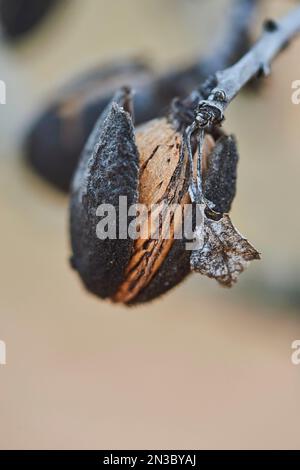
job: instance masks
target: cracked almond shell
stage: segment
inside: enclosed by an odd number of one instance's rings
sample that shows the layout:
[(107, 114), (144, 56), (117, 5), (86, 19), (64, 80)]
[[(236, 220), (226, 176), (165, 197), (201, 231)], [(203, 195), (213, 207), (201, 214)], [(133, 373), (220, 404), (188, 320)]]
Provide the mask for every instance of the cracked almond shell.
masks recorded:
[[(190, 261), (191, 252), (185, 249), (185, 239), (153, 239), (99, 240), (96, 236), (96, 226), (99, 219), (96, 215), (98, 204), (107, 203), (118, 206), (119, 196), (127, 196), (129, 205), (137, 202), (149, 205), (165, 201), (169, 205), (190, 203), (188, 192), (188, 168), (186, 155), (181, 159), (182, 136), (166, 118), (156, 119), (138, 128), (134, 132), (130, 112), (130, 96), (124, 91), (118, 94), (98, 121), (83, 152), (80, 164), (74, 179), (71, 198), (71, 219), (72, 265), (78, 272), (87, 289), (100, 297), (127, 304), (146, 302), (159, 296), (179, 283), (191, 272)], [(203, 168), (205, 187), (205, 193), (215, 205), (216, 209), (225, 212), (229, 211), (235, 194), (236, 168), (238, 157), (234, 137), (221, 136), (215, 141), (212, 136), (206, 135)], [(171, 228), (173, 235), (177, 224), (173, 221)]]

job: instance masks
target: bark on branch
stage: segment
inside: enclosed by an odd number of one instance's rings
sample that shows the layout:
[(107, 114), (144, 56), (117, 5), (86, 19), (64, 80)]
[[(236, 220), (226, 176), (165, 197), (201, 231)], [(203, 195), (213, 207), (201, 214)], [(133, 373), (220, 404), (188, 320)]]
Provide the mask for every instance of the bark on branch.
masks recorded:
[(300, 6), (291, 11), (279, 21), (267, 20), (264, 25), (264, 30), (262, 36), (254, 45), (236, 64), (216, 73), (216, 85), (211, 91), (207, 100), (202, 100), (199, 104), (199, 109), (196, 119), (200, 127), (204, 127), (211, 124), (219, 124), (224, 118), (224, 113), (226, 108), (243, 87), (253, 78), (261, 73), (265, 75), (269, 75), (271, 62), (278, 54), (300, 30)]

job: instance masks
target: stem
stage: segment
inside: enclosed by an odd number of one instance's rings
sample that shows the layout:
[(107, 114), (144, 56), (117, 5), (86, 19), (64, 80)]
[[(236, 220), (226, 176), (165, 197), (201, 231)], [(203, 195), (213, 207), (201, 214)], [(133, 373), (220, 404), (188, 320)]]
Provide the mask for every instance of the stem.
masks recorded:
[(247, 53), (234, 65), (222, 71), (216, 73), (217, 84), (210, 94), (207, 100), (204, 100), (199, 103), (199, 112), (197, 117), (201, 127), (212, 123), (217, 124), (221, 122), (224, 117), (224, 112), (228, 105), (249, 80), (262, 72), (266, 76), (269, 72), (271, 62), (288, 43), (293, 36), (300, 32), (300, 6), (287, 13), (287, 15), (277, 22), (269, 20), (265, 23), (264, 31), (261, 37)]

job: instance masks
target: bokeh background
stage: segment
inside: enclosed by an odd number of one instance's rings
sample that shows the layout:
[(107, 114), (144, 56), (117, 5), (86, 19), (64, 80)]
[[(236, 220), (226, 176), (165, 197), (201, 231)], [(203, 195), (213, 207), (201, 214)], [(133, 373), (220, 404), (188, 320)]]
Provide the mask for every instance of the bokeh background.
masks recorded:
[[(209, 51), (214, 35), (222, 26), (229, 3), (225, 0), (122, 0), (111, 2), (100, 0), (67, 0), (60, 5), (25, 39), (13, 45), (0, 40), (0, 78), (7, 82), (7, 104), (0, 106), (0, 202), (1, 217), (0, 244), (0, 338), (7, 344), (7, 366), (0, 366), (0, 448), (5, 449), (90, 449), (129, 449), (300, 448), (300, 367), (291, 363), (291, 342), (300, 338), (300, 254), (299, 245), (300, 107), (291, 103), (291, 82), (300, 78), (300, 37), (274, 63), (272, 74), (259, 92), (241, 94), (228, 109), (225, 129), (238, 135), (240, 154), (238, 192), (232, 215), (237, 226), (262, 253), (262, 260), (251, 265), (236, 287), (229, 291), (221, 288), (214, 282), (195, 275), (161, 299), (147, 305), (130, 309), (101, 301), (86, 292), (68, 263), (68, 199), (39, 178), (23, 163), (20, 147), (22, 132), (34, 115), (61, 84), (78, 72), (130, 53), (150, 57), (155, 68), (162, 70)], [(281, 15), (297, 2), (283, 0), (261, 0), (253, 34), (257, 34), (263, 17)]]

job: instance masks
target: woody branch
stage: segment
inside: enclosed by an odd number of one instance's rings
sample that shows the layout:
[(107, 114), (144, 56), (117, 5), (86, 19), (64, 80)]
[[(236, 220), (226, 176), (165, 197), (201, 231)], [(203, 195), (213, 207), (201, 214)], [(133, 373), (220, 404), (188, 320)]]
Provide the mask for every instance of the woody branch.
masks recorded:
[(197, 120), (200, 127), (204, 127), (209, 124), (219, 124), (223, 119), (226, 108), (243, 87), (253, 78), (261, 73), (265, 75), (269, 74), (271, 62), (278, 54), (300, 30), (300, 6), (289, 12), (285, 17), (277, 21), (269, 20), (265, 22), (262, 36), (254, 45), (236, 64), (216, 73), (216, 82), (207, 99), (200, 101), (197, 116)]

